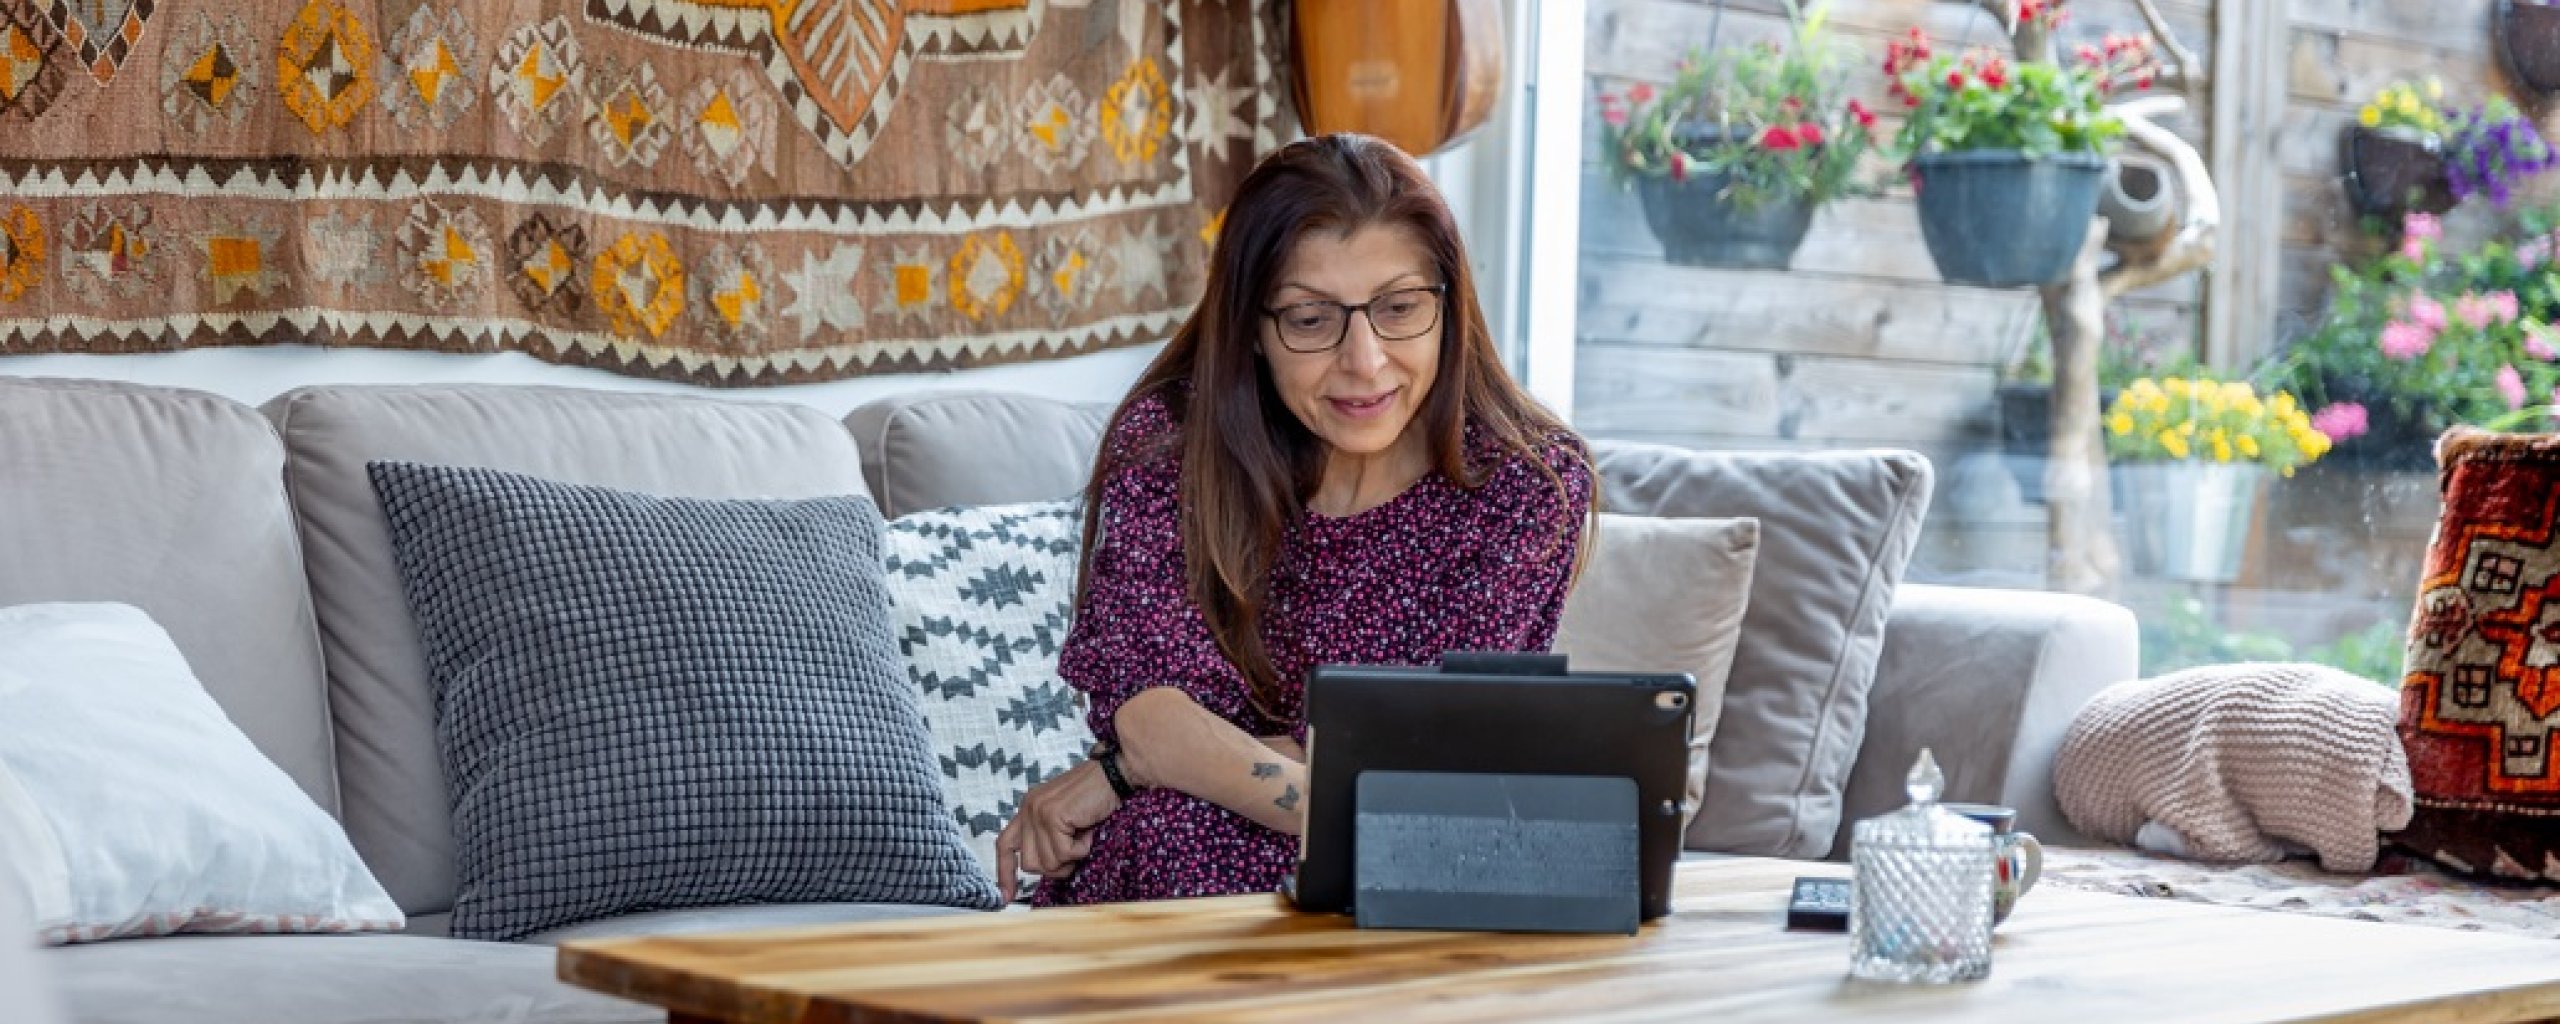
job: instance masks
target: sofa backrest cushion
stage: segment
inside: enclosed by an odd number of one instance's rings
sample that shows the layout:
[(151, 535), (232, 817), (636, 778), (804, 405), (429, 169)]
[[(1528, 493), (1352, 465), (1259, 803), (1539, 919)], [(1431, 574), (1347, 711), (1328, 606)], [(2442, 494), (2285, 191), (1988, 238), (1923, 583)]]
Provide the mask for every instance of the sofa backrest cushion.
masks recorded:
[(842, 426), (822, 413), (799, 405), (556, 388), (461, 386), (330, 386), (289, 391), (266, 406), (284, 440), (287, 479), (302, 537), (335, 720), (344, 823), (356, 847), (403, 910), (413, 915), (449, 910), (455, 896), (456, 858), (448, 793), (436, 745), (432, 688), (379, 501), (367, 477), (366, 463), (377, 460), (478, 467), (675, 497), (796, 498), (865, 493), (856, 452)]
[(861, 449), (864, 475), (885, 516), (893, 518), (928, 509), (1041, 501), (1078, 494), (1085, 486), (1112, 404), (1075, 404), (1031, 395), (970, 391), (940, 391), (894, 396), (854, 409), (845, 421)]
[(1809, 859), (1825, 856), (1840, 824), (1843, 790), (1863, 738), (1866, 706), (1895, 589), (1917, 541), (1932, 489), (1932, 466), (1916, 452), (1852, 451), (1805, 453), (1694, 451), (1652, 444), (1594, 443), (1606, 510), (1664, 517), (1748, 517), (1760, 520), (1760, 539), (1743, 627), (1710, 751), (1705, 803), (1690, 832), (1691, 845), (1727, 852)]
[(283, 451), (272, 428), (249, 407), (194, 391), (105, 382), (0, 378), (0, 606), (48, 602), (118, 602), (140, 607), (167, 630), (210, 695), (250, 740), (324, 809), (338, 810), (322, 662), (282, 475)]

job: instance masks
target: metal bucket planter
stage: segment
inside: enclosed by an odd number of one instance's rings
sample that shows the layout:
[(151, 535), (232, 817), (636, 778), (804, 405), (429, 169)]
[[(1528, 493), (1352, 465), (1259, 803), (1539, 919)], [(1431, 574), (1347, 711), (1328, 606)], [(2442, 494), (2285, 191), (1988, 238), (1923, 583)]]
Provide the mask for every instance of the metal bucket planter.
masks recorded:
[(2268, 478), (2265, 468), (2254, 464), (2184, 461), (2121, 465), (2116, 468), (2115, 485), (2129, 535), (2131, 567), (2137, 576), (2219, 584), (2232, 583), (2240, 574), (2251, 523), (2262, 500)]
[[(1787, 269), (1810, 227), (1815, 206), (1801, 195), (1773, 198), (1747, 206), (1732, 201), (1727, 194), (1732, 178), (1726, 174), (1701, 172), (1676, 181), (1668, 177), (1646, 177), (1639, 181), (1638, 192), (1650, 229), (1664, 247), (1667, 261), (1676, 265), (1728, 269)], [(1719, 146), (1725, 137), (1719, 129), (1693, 127), (1678, 132), (1682, 147), (1693, 150)]]
[(1950, 283), (1998, 287), (2040, 286), (2065, 279), (2085, 242), (2108, 168), (2107, 160), (2092, 154), (2057, 154), (2031, 161), (2023, 152), (2003, 150), (1924, 154), (1915, 160), (1917, 202), (1924, 238), (1942, 278)]
[(2367, 128), (2354, 125), (2343, 134), (2341, 159), (2344, 185), (2352, 205), (2361, 213), (2388, 217), (2411, 211), (2435, 214), (2451, 209), (2455, 202), (2443, 162), (2440, 140), (2430, 134), (2402, 128)]
[(2560, 93), (2560, 9), (2539, 4), (2500, 0), (2497, 20), (2500, 55), (2512, 76), (2519, 82), (2539, 93), (2547, 95)]

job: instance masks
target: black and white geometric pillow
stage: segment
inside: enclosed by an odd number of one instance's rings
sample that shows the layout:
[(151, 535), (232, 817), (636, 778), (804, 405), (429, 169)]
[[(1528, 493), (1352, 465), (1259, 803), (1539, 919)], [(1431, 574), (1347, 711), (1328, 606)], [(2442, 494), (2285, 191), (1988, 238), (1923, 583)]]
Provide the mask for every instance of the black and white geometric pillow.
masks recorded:
[(1081, 522), (1078, 503), (1064, 499), (1039, 503), (930, 510), (892, 520), (883, 536), (886, 576), (893, 606), (893, 630), (931, 732), (947, 801), (972, 851), (993, 876), (995, 837), (1012, 817), (1025, 791), (1079, 763), (1092, 742), (1080, 696), (1058, 676), (1057, 659), (1070, 627)]

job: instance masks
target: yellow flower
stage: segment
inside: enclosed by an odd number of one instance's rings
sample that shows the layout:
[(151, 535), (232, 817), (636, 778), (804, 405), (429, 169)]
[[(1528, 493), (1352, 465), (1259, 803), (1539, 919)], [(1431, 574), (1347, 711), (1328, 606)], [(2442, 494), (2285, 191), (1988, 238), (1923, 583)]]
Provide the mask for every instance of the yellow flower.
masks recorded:
[(2125, 412), (2119, 411), (2110, 416), (2108, 420), (2108, 426), (2113, 435), (2124, 436), (2131, 434), (2134, 425), (2132, 417)]
[(2419, 115), (2421, 110), (2420, 103), (2414, 94), (2404, 93), (2400, 98), (2398, 106), (2401, 113), (2414, 117)]
[(2217, 462), (2228, 463), (2232, 460), (2233, 452), (2232, 446), (2226, 439), (2217, 435), (2212, 442), (2213, 451)]
[(2362, 108), (2359, 114), (2359, 123), (2369, 128), (2380, 126), (2382, 115), (2380, 109), (2374, 105), (2368, 104)]
[(2176, 459), (2186, 459), (2190, 454), (2187, 440), (2175, 431), (2163, 430), (2158, 434), (2157, 439), (2163, 449)]
[(2428, 97), (2434, 100), (2442, 100), (2444, 93), (2444, 88), (2441, 79), (2431, 76), (2426, 79), (2426, 86)]
[(2177, 377), (2168, 377), (2163, 382), (2163, 388), (2166, 393), (2173, 396), (2186, 396), (2190, 391), (2189, 382), (2183, 378)]
[(2253, 459), (2259, 458), (2261, 454), (2261, 449), (2258, 441), (2253, 435), (2243, 434), (2237, 438), (2236, 444), (2239, 454), (2246, 458)]

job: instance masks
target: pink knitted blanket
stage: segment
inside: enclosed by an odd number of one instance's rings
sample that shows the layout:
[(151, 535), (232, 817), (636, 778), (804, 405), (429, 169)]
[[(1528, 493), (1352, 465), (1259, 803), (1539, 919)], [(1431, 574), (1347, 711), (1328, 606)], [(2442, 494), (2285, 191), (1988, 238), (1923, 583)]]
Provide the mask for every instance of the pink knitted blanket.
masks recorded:
[(2101, 692), (2077, 716), (2057, 757), (2054, 782), (2060, 806), (2074, 827), (2093, 837), (2219, 862), (2274, 862), (2297, 848), (2308, 848), (2330, 872), (2363, 872), (2374, 866), (2381, 833), (2406, 826), (2412, 810), (2412, 782), (2395, 726), (2399, 701), (2395, 690), (2320, 665), (2245, 664), (2207, 667), (2113, 686)]

